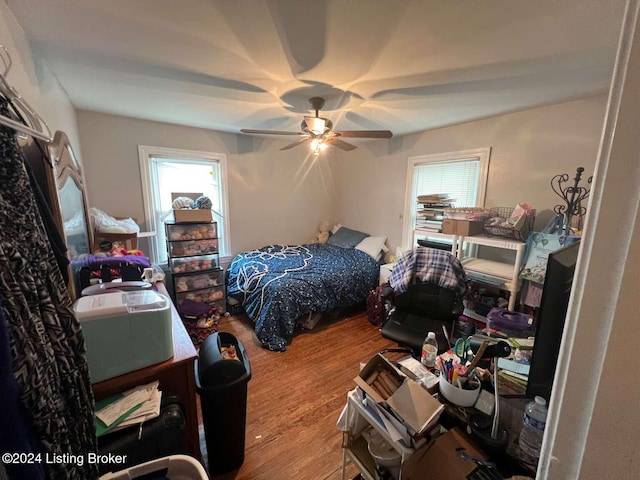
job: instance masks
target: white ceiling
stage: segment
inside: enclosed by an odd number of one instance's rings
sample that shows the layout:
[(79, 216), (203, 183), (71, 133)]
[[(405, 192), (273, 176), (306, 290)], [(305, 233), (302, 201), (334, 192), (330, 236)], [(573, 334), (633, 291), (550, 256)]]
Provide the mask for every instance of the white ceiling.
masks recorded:
[(309, 112), (308, 98), (323, 95), (328, 101), (321, 115), (331, 119), (337, 130), (388, 129), (399, 135), (604, 92), (609, 87), (625, 0), (256, 0), (5, 0), (31, 40), (36, 59), (43, 59), (56, 76), (77, 108), (231, 132), (251, 128), (299, 131), (302, 115)]

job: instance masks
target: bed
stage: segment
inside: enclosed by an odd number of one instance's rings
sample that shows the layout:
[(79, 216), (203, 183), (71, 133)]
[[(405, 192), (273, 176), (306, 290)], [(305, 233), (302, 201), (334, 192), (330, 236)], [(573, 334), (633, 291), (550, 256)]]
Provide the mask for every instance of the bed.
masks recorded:
[(236, 255), (228, 268), (227, 295), (241, 301), (247, 315), (253, 320), (257, 337), (267, 349), (285, 352), (288, 341), (293, 335), (298, 319), (309, 313), (326, 312), (342, 307), (352, 306), (364, 301), (369, 291), (375, 288), (378, 279), (379, 265), (374, 256), (361, 249), (330, 244), (317, 244), (297, 245), (271, 245)]

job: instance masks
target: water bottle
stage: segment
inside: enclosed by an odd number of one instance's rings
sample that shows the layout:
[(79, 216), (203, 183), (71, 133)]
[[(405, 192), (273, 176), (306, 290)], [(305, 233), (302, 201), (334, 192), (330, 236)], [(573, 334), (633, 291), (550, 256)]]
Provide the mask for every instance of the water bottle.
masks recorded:
[(426, 367), (431, 368), (435, 367), (435, 363), (438, 349), (435, 332), (428, 332), (428, 334), (424, 341), (422, 348), (421, 361)]
[(544, 398), (536, 396), (532, 402), (528, 403), (524, 411), (523, 426), (519, 439), (519, 446), (525, 453), (535, 458), (539, 458), (546, 423), (547, 411), (546, 402)]

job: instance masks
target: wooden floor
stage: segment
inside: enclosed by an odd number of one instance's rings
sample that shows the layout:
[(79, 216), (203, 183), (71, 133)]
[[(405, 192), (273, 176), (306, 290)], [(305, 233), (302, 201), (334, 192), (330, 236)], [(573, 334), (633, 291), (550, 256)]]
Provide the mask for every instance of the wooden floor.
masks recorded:
[[(297, 333), (285, 352), (273, 352), (262, 348), (255, 335), (251, 322), (246, 316), (226, 317), (221, 321), (220, 330), (230, 332), (245, 346), (252, 367), (252, 377), (248, 384), (245, 460), (240, 469), (223, 476), (211, 476), (215, 480), (268, 479), (340, 479), (342, 452), (341, 446), (342, 434), (336, 427), (336, 422), (346, 402), (347, 392), (355, 387), (353, 379), (358, 373), (361, 364), (384, 348), (396, 346), (391, 342), (381, 337), (378, 327), (371, 325), (363, 312), (339, 319), (324, 316), (313, 330)], [(207, 462), (206, 446), (200, 412), (200, 440), (205, 466)], [(352, 467), (349, 471), (351, 479), (357, 473)]]

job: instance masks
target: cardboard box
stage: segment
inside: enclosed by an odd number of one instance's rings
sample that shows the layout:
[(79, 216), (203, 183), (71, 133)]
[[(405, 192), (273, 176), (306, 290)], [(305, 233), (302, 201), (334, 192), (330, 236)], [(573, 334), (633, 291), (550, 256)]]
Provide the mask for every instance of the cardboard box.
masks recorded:
[(394, 367), (389, 361), (380, 354), (370, 359), (358, 376), (354, 379), (357, 385), (378, 404), (395, 414), (407, 429), (408, 433), (415, 438), (420, 437), (437, 422), (445, 407), (424, 388), (416, 382), (407, 377)]
[(465, 236), (470, 236), (482, 234), (484, 231), (484, 223), (480, 221), (458, 220), (452, 219), (444, 219), (442, 223), (442, 233)]
[[(195, 223), (199, 222), (208, 223), (213, 220), (211, 210), (207, 209), (179, 209), (177, 210), (173, 209), (175, 222), (191, 222)], [(186, 192), (171, 192), (172, 201), (179, 197), (187, 197), (194, 200), (203, 195), (202, 193)]]
[(390, 395), (383, 395), (379, 389), (377, 378), (381, 373), (388, 378), (391, 377), (391, 381), (396, 383), (392, 393), (404, 382), (406, 376), (398, 371), (384, 356), (378, 354), (371, 358), (360, 372), (359, 376), (354, 379), (357, 385), (364, 390), (366, 394), (373, 398), (378, 403), (384, 403)]
[(402, 467), (403, 478), (410, 480), (422, 480), (428, 475), (429, 480), (464, 480), (478, 467), (474, 461), (462, 458), (459, 454), (460, 449), (469, 456), (486, 460), (487, 456), (480, 448), (473, 443), (470, 437), (456, 427), (437, 437), (425, 447), (417, 451), (406, 460)]

